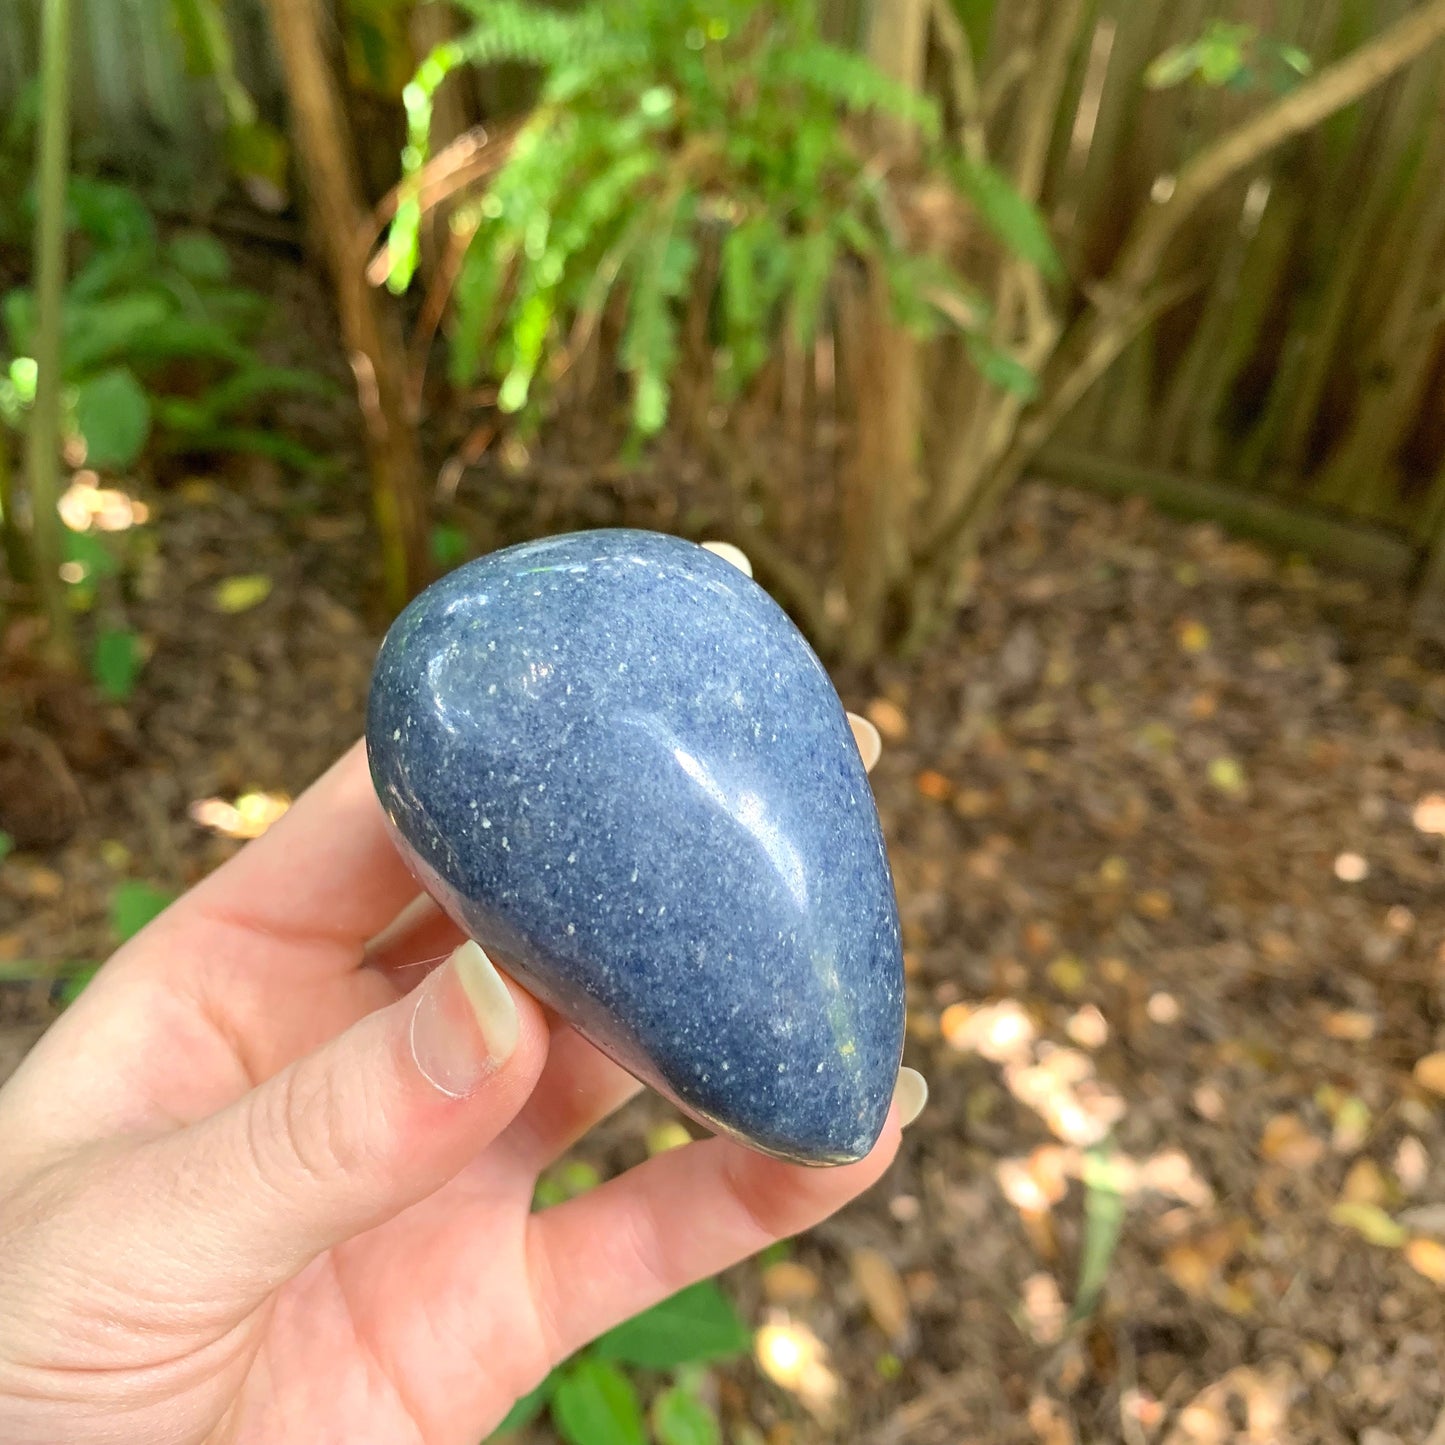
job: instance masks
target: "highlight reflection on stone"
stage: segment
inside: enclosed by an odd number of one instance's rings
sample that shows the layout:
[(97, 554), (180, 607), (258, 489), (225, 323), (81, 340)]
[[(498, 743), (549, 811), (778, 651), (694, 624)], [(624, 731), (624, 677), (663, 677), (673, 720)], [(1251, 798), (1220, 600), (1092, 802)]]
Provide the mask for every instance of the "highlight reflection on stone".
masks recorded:
[(702, 1122), (774, 1155), (815, 1164), (862, 1158), (880, 1133), (899, 1064), (903, 1033), (903, 980), (896, 904), (874, 800), (842, 706), (823, 668), (780, 607), (731, 563), (684, 540), (645, 532), (599, 530), (513, 547), (459, 568), (416, 599), (387, 634), (374, 676), (366, 736), (373, 780), (399, 841), (426, 888), (493, 958), (606, 1052)]

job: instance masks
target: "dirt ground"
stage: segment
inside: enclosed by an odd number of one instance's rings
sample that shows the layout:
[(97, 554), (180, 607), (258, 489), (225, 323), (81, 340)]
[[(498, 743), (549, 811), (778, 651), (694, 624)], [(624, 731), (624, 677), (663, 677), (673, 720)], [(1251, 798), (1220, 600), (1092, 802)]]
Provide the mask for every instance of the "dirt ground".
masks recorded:
[[(977, 600), (945, 643), (912, 665), (836, 675), (847, 705), (872, 715), (886, 741), (875, 779), (905, 919), (910, 1008), (907, 1061), (927, 1073), (933, 1097), (886, 1182), (842, 1216), (728, 1281), (750, 1321), (777, 1324), (820, 1357), (806, 1384), (749, 1360), (721, 1373), (718, 1401), (739, 1442), (1205, 1445), (1281, 1441), (1445, 1445), (1445, 1129), (1439, 1076), (1418, 1062), (1445, 1047), (1445, 655), (1409, 638), (1403, 601), (1162, 518), (1148, 509), (1030, 485), (1016, 495), (988, 552)], [(258, 466), (151, 490), (153, 548), (129, 614), (154, 650), (135, 695), (76, 769), (86, 815), (65, 845), (15, 853), (0, 865), (0, 962), (100, 959), (113, 946), (107, 906), (119, 879), (184, 887), (241, 845), (196, 821), (191, 805), (257, 790), (292, 796), (359, 732), (378, 629), (372, 550), (355, 481), (291, 482)], [(549, 483), (543, 467), (525, 483), (490, 471), (463, 477), (450, 518), (481, 546), (564, 525), (658, 521), (655, 502), (607, 484)], [(11, 1069), (56, 1010), (48, 983), (0, 983), (0, 1077)], [(643, 1099), (582, 1151), (606, 1172), (638, 1160), (665, 1108)], [(216, 583), (258, 573), (271, 579), (266, 599), (236, 614), (216, 610)], [(1089, 1318), (1071, 1320), (1083, 1273), (1102, 1291)], [(1124, 1210), (1117, 1247), (1108, 1254), (1110, 1207)], [(333, 440), (344, 460), (355, 437), (345, 417)]]

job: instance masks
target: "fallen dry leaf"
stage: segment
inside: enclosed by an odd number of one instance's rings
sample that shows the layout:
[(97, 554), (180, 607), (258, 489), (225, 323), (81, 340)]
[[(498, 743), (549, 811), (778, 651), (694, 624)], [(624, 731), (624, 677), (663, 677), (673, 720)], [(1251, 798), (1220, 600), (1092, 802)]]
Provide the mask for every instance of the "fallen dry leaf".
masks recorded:
[(1054, 1345), (1062, 1338), (1067, 1320), (1067, 1310), (1055, 1278), (1051, 1273), (1040, 1271), (1029, 1276), (1024, 1282), (1022, 1294), (1022, 1308), (1035, 1342), (1044, 1345)]
[(918, 774), (915, 780), (916, 789), (920, 795), (932, 801), (947, 802), (953, 791), (953, 785), (945, 775), (933, 770), (924, 770)]
[(1398, 1146), (1393, 1166), (1394, 1172), (1404, 1193), (1410, 1195), (1418, 1193), (1423, 1187), (1428, 1176), (1429, 1168), (1428, 1154), (1420, 1140), (1412, 1135), (1407, 1135)]
[(1406, 1230), (1377, 1205), (1340, 1201), (1331, 1208), (1329, 1217), (1333, 1223), (1356, 1232), (1370, 1243), (1383, 1248), (1400, 1248), (1407, 1239)]
[(794, 1261), (783, 1260), (768, 1266), (763, 1272), (761, 1281), (764, 1294), (772, 1304), (799, 1304), (808, 1302), (817, 1296), (820, 1288), (819, 1278), (812, 1270)]
[(1077, 1437), (1072, 1425), (1060, 1404), (1040, 1394), (1034, 1397), (1028, 1408), (1028, 1422), (1035, 1435), (1039, 1445), (1076, 1445)]
[(877, 698), (872, 701), (865, 710), (867, 718), (875, 725), (884, 740), (891, 743), (900, 743), (908, 736), (909, 728), (908, 720), (901, 708), (887, 698)]
[(1328, 1037), (1342, 1041), (1365, 1041), (1373, 1038), (1376, 1028), (1376, 1021), (1373, 1016), (1357, 1010), (1342, 1010), (1328, 1013), (1323, 1020), (1323, 1029)]
[(1325, 1142), (1312, 1133), (1297, 1114), (1283, 1113), (1270, 1118), (1263, 1130), (1260, 1143), (1260, 1153), (1267, 1162), (1281, 1165), (1287, 1169), (1303, 1171), (1314, 1167), (1325, 1154)]
[(879, 1251), (866, 1247), (853, 1250), (850, 1256), (850, 1267), (854, 1283), (861, 1295), (875, 1324), (895, 1344), (905, 1343), (911, 1334), (911, 1314), (907, 1294), (898, 1272), (886, 1256)]
[(1388, 1196), (1388, 1187), (1382, 1172), (1374, 1162), (1366, 1157), (1356, 1160), (1346, 1175), (1341, 1190), (1341, 1200), (1348, 1203), (1380, 1206)]
[(1415, 1270), (1436, 1285), (1445, 1287), (1445, 1244), (1430, 1238), (1416, 1238), (1408, 1241), (1402, 1251), (1405, 1259)]
[(1426, 1055), (1418, 1060), (1413, 1071), (1414, 1078), (1420, 1086), (1435, 1094), (1445, 1096), (1445, 1049)]
[(1415, 827), (1422, 833), (1445, 836), (1445, 793), (1433, 793), (1421, 798), (1413, 810), (1412, 819)]

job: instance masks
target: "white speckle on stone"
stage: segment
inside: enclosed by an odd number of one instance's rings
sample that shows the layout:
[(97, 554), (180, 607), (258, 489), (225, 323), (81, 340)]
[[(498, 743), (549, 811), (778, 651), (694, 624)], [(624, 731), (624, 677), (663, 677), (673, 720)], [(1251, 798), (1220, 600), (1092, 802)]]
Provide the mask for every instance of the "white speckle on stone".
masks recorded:
[(786, 1071), (786, 1063), (779, 1063), (777, 1067), (777, 1072), (781, 1074)]
[(489, 685), (488, 690), (488, 695), (493, 695), (497, 692), (497, 687), (495, 683)]
[(567, 862), (574, 865), (577, 860), (577, 856), (575, 852), (567, 854)]
[(638, 882), (639, 874), (638, 870), (634, 869), (631, 875), (630, 882), (634, 884)]
[(575, 924), (571, 923), (568, 923), (566, 929), (567, 935), (575, 935), (576, 929)]
[(477, 812), (479, 808), (478, 800), (474, 799), (469, 804), (470, 808), (473, 812)]
[(501, 840), (501, 845), (504, 850), (510, 851), (510, 846), (509, 841), (506, 835), (502, 835)]
[(618, 665), (618, 671), (620, 675), (627, 672), (627, 665), (625, 662)]
[(481, 823), (481, 827), (485, 830), (489, 830), (492, 825), (491, 820), (487, 817), (482, 817), (480, 821)]
[(401, 731), (399, 727), (393, 731), (393, 741), (399, 741), (401, 737)]
[(658, 916), (660, 917), (665, 914), (666, 909), (666, 905), (660, 905), (658, 909)]
[(824, 1068), (824, 1062), (819, 1062), (815, 1067), (815, 1073), (821, 1073)]
[(496, 651), (496, 644), (494, 640), (488, 642), (488, 651)]

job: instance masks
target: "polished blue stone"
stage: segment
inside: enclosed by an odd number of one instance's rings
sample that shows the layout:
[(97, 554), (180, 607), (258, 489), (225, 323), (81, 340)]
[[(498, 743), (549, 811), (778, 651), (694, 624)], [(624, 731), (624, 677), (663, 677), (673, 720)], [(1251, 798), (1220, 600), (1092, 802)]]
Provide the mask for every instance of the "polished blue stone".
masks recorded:
[(386, 813), (423, 885), (498, 963), (621, 1064), (702, 1122), (773, 1155), (821, 1165), (864, 1156), (882, 1129), (899, 1065), (903, 1033), (903, 977), (895, 896), (874, 800), (841, 703), (821, 664), (777, 603), (733, 565), (685, 540), (641, 531), (609, 530), (574, 534), (509, 548), (459, 568), (415, 599), (386, 636), (373, 679), (366, 736), (373, 779)]

